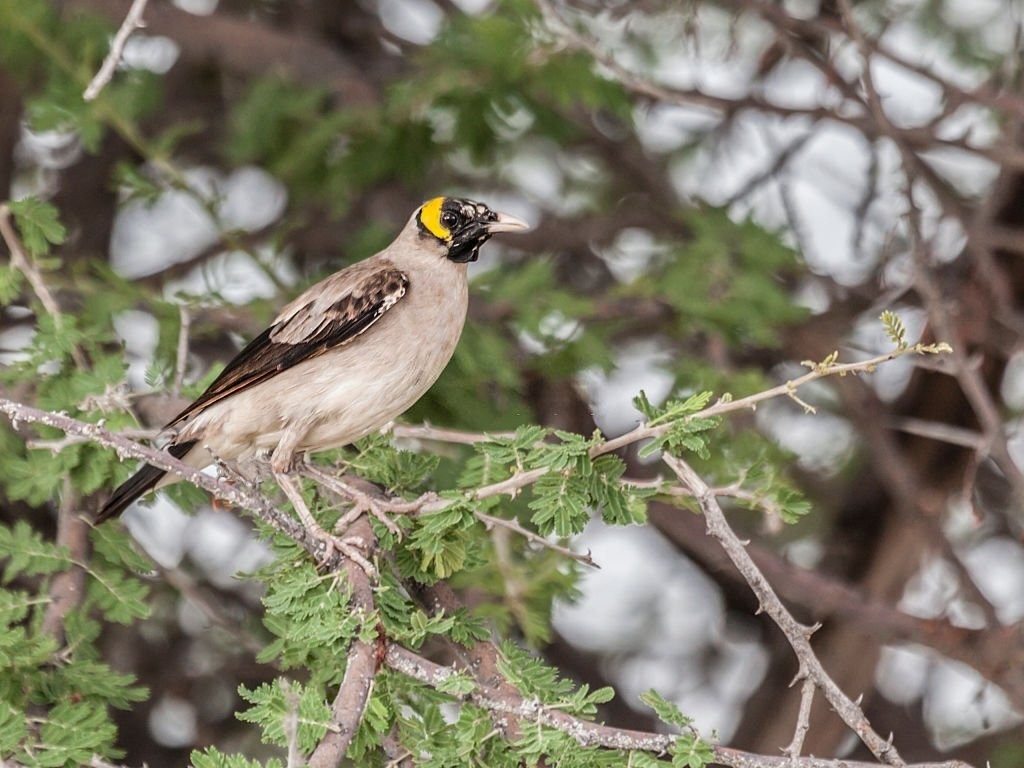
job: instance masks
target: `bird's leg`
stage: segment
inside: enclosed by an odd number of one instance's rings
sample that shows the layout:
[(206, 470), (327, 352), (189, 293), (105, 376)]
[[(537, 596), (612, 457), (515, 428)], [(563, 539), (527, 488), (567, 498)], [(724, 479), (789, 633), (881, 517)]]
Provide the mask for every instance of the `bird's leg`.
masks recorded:
[(283, 440), (275, 450), (271, 460), (271, 467), (275, 480), (290, 502), (304, 527), (314, 539), (323, 542), (325, 548), (322, 563), (328, 560), (333, 551), (337, 551), (357, 564), (373, 579), (376, 575), (376, 570), (359, 549), (365, 547), (365, 542), (356, 538), (343, 539), (324, 530), (314, 518), (300, 492), (289, 473), (295, 462), (295, 455), (293, 450), (280, 454), (283, 445), (286, 449), (290, 448)]

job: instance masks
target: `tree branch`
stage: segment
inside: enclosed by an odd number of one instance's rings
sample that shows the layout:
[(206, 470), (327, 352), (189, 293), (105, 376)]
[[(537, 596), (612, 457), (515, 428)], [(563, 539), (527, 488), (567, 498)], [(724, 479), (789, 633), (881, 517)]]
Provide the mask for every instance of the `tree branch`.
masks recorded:
[[(490, 712), (499, 728), (505, 725), (509, 717), (525, 723), (542, 725), (571, 735), (581, 746), (625, 750), (634, 750), (664, 754), (676, 739), (676, 735), (622, 729), (581, 719), (555, 708), (545, 707), (534, 699), (527, 699), (507, 683), (497, 694), (492, 687), (481, 684), (473, 691), (460, 698)], [(710, 745), (714, 755), (713, 763), (731, 768), (878, 768), (876, 763), (838, 759), (762, 755), (722, 746)], [(399, 645), (389, 645), (384, 662), (391, 669), (435, 688), (454, 675), (467, 671), (479, 680), (477, 672), (470, 666), (443, 666)], [(972, 768), (967, 764), (957, 760), (937, 763), (916, 763), (906, 768)]]
[(134, 0), (128, 12), (113, 39), (111, 47), (100, 68), (83, 93), (83, 100), (90, 101), (95, 99), (112, 78), (130, 36), (137, 30), (145, 27), (145, 22), (141, 19), (149, 0)]
[[(331, 726), (308, 760), (309, 768), (332, 768), (341, 764), (363, 717), (378, 668), (375, 646), (357, 637), (349, 649), (344, 676), (332, 706)], [(375, 615), (375, 604), (372, 584), (366, 571), (350, 559), (342, 564), (351, 593), (350, 603), (354, 611), (358, 612), (365, 622)], [(349, 535), (362, 539), (370, 556), (378, 547), (368, 517), (364, 515), (349, 528)]]
[(802, 672), (812, 679), (836, 712), (879, 760), (901, 768), (907, 765), (891, 742), (884, 740), (871, 726), (861, 708), (840, 690), (815, 655), (809, 639), (817, 628), (806, 626), (797, 621), (781, 602), (774, 589), (747, 553), (744, 544), (732, 530), (711, 489), (685, 461), (665, 453), (663, 459), (679, 478), (695, 495), (704, 514), (709, 534), (717, 539), (758, 599), (760, 610), (765, 611), (782, 631), (797, 657)]

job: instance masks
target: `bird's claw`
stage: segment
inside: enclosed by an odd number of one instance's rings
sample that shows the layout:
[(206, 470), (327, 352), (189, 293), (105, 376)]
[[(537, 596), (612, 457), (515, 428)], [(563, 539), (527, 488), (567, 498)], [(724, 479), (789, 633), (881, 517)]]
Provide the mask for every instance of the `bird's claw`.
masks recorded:
[(348, 559), (360, 567), (372, 581), (377, 578), (377, 570), (367, 557), (366, 542), (360, 537), (343, 537), (330, 534), (318, 526), (309, 533), (316, 539), (325, 545), (318, 564), (322, 566), (328, 565), (336, 553)]
[(335, 526), (335, 531), (342, 534), (356, 520), (365, 513), (376, 519), (391, 533), (398, 539), (402, 538), (402, 530), (379, 504), (369, 496), (357, 491), (351, 494), (353, 505), (338, 521)]

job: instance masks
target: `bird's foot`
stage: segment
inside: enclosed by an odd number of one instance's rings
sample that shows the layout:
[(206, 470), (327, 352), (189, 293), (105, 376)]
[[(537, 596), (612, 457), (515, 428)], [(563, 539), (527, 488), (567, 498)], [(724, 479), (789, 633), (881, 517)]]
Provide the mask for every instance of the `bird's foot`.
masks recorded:
[(316, 527), (310, 530), (310, 534), (325, 545), (320, 562), (321, 566), (329, 563), (335, 553), (347, 558), (360, 567), (371, 581), (376, 580), (377, 571), (366, 555), (367, 550), (366, 543), (362, 538), (354, 536), (348, 537), (342, 537), (329, 533), (314, 523)]
[(290, 476), (275, 472), (275, 479), (291, 503), (303, 526), (312, 538), (324, 545), (318, 560), (320, 566), (328, 564), (336, 552), (361, 567), (370, 579), (375, 579), (377, 575), (376, 569), (366, 556), (366, 544), (361, 538), (355, 537), (344, 538), (327, 532), (316, 521)]
[(389, 515), (389, 511), (384, 506), (368, 495), (353, 488), (354, 492), (349, 494), (353, 502), (352, 506), (338, 521), (335, 526), (335, 532), (342, 533), (365, 512), (377, 520), (400, 541), (403, 536), (402, 530)]
[(335, 532), (342, 533), (365, 512), (379, 521), (386, 529), (400, 540), (403, 536), (402, 530), (391, 517), (392, 514), (406, 513), (413, 511), (411, 503), (398, 502), (382, 499), (378, 499), (355, 485), (333, 476), (312, 465), (307, 465), (305, 469), (310, 477), (332, 492), (351, 501), (353, 506), (336, 522)]

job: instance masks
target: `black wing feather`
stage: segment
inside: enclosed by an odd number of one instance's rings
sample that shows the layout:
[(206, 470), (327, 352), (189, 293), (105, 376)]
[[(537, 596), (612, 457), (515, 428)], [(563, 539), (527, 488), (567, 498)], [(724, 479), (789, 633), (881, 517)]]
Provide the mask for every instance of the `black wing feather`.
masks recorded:
[[(251, 341), (232, 359), (204, 393), (172, 420), (167, 426), (172, 427), (216, 402), (265, 381), (284, 370), (350, 342), (370, 327), (405, 294), (408, 283), (407, 275), (396, 269), (386, 269), (372, 275), (365, 285), (324, 309), (314, 308), (315, 298), (287, 319), (274, 324)], [(305, 336), (293, 343), (277, 341), (296, 319), (313, 312), (319, 321)]]
[[(146, 464), (130, 478), (116, 489), (108, 500), (96, 515), (95, 522), (97, 524), (118, 516), (135, 500), (156, 486), (166, 473), (163, 469)], [(169, 445), (165, 450), (176, 458), (182, 459), (196, 443), (196, 439)]]

